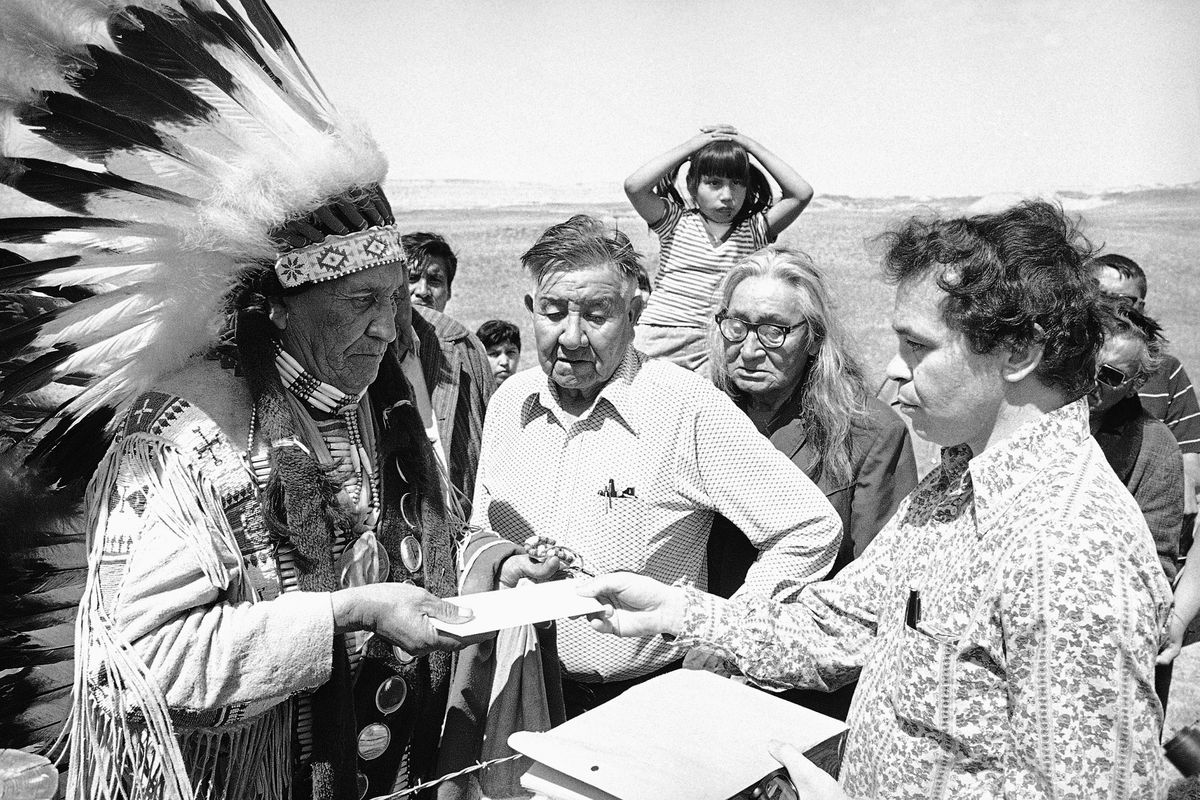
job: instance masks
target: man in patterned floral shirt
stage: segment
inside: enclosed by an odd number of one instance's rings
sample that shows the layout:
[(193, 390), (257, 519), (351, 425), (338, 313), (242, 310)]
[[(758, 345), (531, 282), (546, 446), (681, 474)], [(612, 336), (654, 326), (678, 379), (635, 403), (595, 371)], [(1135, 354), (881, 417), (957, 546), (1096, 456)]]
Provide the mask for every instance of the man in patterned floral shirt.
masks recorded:
[(1151, 798), (1159, 796), (1161, 708), (1154, 692), (1154, 662), (1171, 599), (1145, 521), (1089, 434), (1085, 393), (1093, 383), (1100, 330), (1082, 239), (1057, 207), (1028, 201), (999, 214), (959, 219), (914, 219), (886, 235), (885, 273), (898, 285), (893, 320), (899, 352), (888, 368), (916, 431), (943, 447), (941, 464), (913, 492), (862, 556), (831, 580), (809, 585), (791, 605), (751, 596), (725, 601), (686, 587), (665, 587), (640, 576), (604, 575), (585, 589), (619, 609), (593, 627), (623, 635), (674, 634), (679, 648), (705, 644), (735, 662), (758, 684), (832, 689), (859, 675), (839, 787), (786, 745), (774, 747), (807, 798)]

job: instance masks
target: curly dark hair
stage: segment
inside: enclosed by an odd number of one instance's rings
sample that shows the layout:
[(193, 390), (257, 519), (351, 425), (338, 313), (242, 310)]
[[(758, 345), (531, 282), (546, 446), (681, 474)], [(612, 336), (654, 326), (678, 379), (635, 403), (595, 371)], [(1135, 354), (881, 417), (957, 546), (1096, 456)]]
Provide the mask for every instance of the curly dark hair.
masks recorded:
[(1001, 347), (1019, 350), (1040, 343), (1044, 355), (1034, 374), (1046, 385), (1061, 390), (1069, 400), (1088, 392), (1095, 376), (1095, 359), (1103, 338), (1097, 286), (1086, 267), (1094, 248), (1080, 231), (1078, 222), (1067, 217), (1061, 207), (1041, 200), (1028, 200), (998, 213), (948, 219), (914, 217), (879, 237), (886, 248), (883, 267), (886, 277), (897, 285), (936, 272), (937, 285), (949, 295), (942, 302), (942, 318), (950, 328), (961, 332), (975, 353), (988, 354)]

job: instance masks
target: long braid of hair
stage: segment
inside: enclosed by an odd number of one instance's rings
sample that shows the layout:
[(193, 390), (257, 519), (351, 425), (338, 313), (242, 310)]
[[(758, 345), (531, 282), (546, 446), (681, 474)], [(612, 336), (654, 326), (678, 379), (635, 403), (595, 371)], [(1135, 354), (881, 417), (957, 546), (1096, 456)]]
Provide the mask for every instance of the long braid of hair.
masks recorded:
[[(458, 524), (445, 506), (438, 464), (415, 403), (410, 384), (404, 376), (396, 346), (391, 345), (381, 362), (379, 375), (370, 390), (372, 404), (384, 423), (378, 427), (380, 470), (391, 479), (382, 481), (382, 504), (386, 510), (375, 533), (391, 557), (391, 580), (409, 581), (440, 597), (457, 594), (455, 538)], [(428, 687), (409, 700), (418, 711), (410, 742), (412, 775), (426, 778), (436, 775), (437, 747), (446, 704), (452, 664), (449, 652), (435, 651), (407, 665), (396, 664), (391, 650), (377, 637), (367, 649), (368, 658), (382, 659), (406, 679), (410, 686)], [(413, 572), (404, 558), (402, 542), (409, 534), (419, 539), (423, 556), (421, 565)], [(420, 670), (422, 677), (414, 677), (414, 670)]]
[(333, 530), (348, 524), (348, 516), (337, 501), (340, 483), (333, 475), (333, 468), (321, 465), (311, 454), (287, 441), (297, 439), (298, 435), (283, 387), (274, 364), (275, 331), (262, 308), (246, 308), (238, 312), (237, 343), (241, 364), (248, 382), (257, 421), (256, 441), (267, 442), (270, 471), (262, 505), (265, 522), (272, 538), (278, 545), (288, 541), (296, 547), (301, 573), (327, 572), (332, 581), (331, 544)]

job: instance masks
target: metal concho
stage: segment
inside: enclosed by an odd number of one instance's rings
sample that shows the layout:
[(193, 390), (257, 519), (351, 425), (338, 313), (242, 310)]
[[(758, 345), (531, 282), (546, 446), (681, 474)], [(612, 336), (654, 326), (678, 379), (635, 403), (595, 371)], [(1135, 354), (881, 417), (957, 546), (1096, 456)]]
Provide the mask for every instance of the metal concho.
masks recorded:
[(399, 709), (404, 703), (407, 697), (408, 690), (405, 680), (398, 676), (392, 676), (383, 681), (378, 688), (375, 697), (375, 703), (378, 710), (384, 715), (388, 715)]
[(386, 725), (379, 723), (372, 723), (361, 730), (357, 738), (357, 747), (358, 755), (365, 760), (372, 760), (382, 755), (390, 743), (391, 731)]
[(412, 535), (405, 536), (400, 545), (400, 550), (401, 558), (407, 570), (411, 573), (415, 573), (421, 569), (423, 562), (423, 555), (420, 542)]

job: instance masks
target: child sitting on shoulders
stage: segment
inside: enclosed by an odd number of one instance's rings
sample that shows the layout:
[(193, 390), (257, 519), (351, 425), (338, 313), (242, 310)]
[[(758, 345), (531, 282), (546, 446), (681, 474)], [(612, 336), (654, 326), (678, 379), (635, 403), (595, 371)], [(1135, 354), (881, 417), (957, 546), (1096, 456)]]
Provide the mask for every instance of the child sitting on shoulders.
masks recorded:
[(482, 324), (476, 334), (483, 345), (492, 368), (496, 387), (517, 371), (520, 359), (521, 347), (520, 331), (516, 325), (508, 321), (492, 319)]
[[(727, 272), (741, 259), (771, 242), (798, 217), (814, 195), (811, 186), (790, 166), (751, 138), (724, 124), (701, 128), (701, 133), (644, 165), (626, 179), (624, 187), (631, 204), (660, 240), (659, 266), (654, 290), (636, 326), (635, 345), (649, 356), (666, 358), (691, 370), (708, 370), (707, 332), (715, 309), (715, 290)], [(674, 185), (680, 166), (690, 160), (686, 184), (694, 206), (686, 208)], [(752, 155), (779, 185), (783, 197), (772, 204), (770, 185), (762, 171), (750, 161)]]

